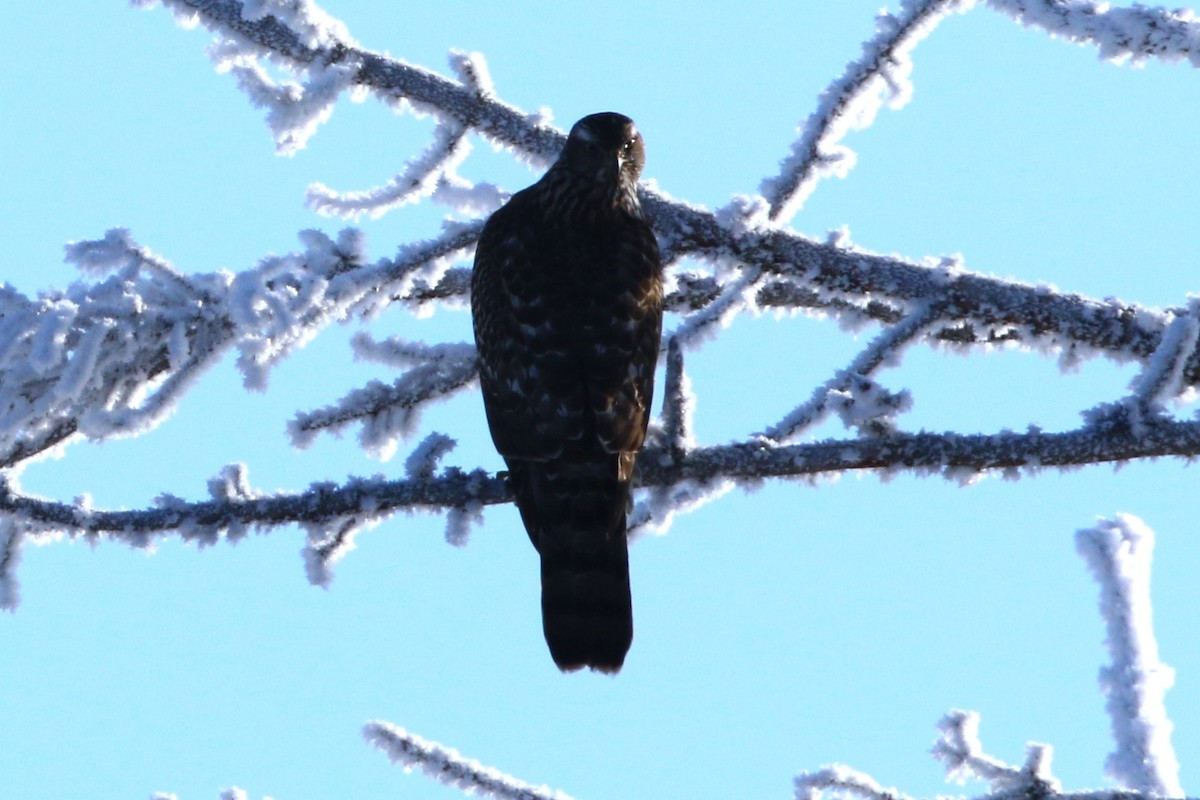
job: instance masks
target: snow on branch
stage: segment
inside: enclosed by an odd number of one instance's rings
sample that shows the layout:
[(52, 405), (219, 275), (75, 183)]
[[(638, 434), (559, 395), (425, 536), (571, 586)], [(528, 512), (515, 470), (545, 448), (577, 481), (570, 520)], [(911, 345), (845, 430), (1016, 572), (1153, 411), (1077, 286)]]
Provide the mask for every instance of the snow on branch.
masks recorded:
[(1178, 778), (1179, 765), (1170, 740), (1173, 725), (1166, 714), (1164, 696), (1174, 682), (1174, 671), (1159, 660), (1158, 647), (1153, 628), (1150, 594), (1150, 574), (1155, 535), (1139, 518), (1121, 513), (1113, 520), (1102, 520), (1094, 527), (1076, 532), (1076, 546), (1100, 586), (1100, 610), (1106, 626), (1106, 642), (1112, 662), (1099, 673), (1117, 748), (1106, 761), (1106, 774), (1120, 786), (1154, 796), (1178, 797), (1184, 794)]
[[(1123, 514), (1076, 533), (1076, 545), (1101, 587), (1100, 612), (1105, 622), (1111, 665), (1101, 670), (1100, 680), (1118, 749), (1106, 760), (1106, 773), (1121, 789), (1066, 793), (1050, 771), (1053, 749), (1046, 744), (1028, 743), (1023, 765), (1013, 766), (985, 752), (979, 734), (979, 714), (953, 709), (938, 724), (939, 735), (930, 752), (943, 765), (948, 779), (960, 783), (977, 780), (987, 784), (989, 793), (979, 800), (1148, 800), (1152, 798), (1185, 796), (1178, 778), (1178, 764), (1169, 740), (1172, 726), (1164, 710), (1163, 696), (1173, 681), (1173, 671), (1159, 661), (1150, 612), (1150, 566), (1155, 534), (1136, 517)], [(893, 789), (884, 789), (872, 778), (843, 765), (834, 765), (814, 772), (802, 773), (795, 780), (797, 800), (818, 800), (824, 791), (869, 800), (900, 800), (906, 797)]]
[(333, 566), (356, 547), (355, 540), (358, 533), (367, 525), (379, 520), (370, 520), (364, 521), (353, 515), (331, 518), (322, 518), (301, 521), (301, 526), (306, 532), (307, 543), (301, 552), (304, 562), (306, 576), (311, 584), (327, 589), (333, 580)]
[[(942, 261), (929, 266), (818, 241), (781, 229), (749, 229), (734, 231), (721, 224), (714, 213), (676, 204), (644, 190), (642, 200), (654, 224), (685, 243), (678, 252), (720, 263), (750, 264), (716, 293), (710, 303), (718, 308), (704, 316), (725, 318), (724, 303), (742, 302), (748, 282), (762, 282), (753, 305), (820, 309), (837, 305), (838, 317), (856, 309), (866, 318), (895, 318), (904, 316), (903, 307), (920, 302), (947, 302), (939, 338), (945, 342), (960, 345), (1012, 342), (1054, 353), (1070, 348), (1076, 358), (1102, 354), (1119, 361), (1144, 360), (1158, 347), (1168, 318), (1163, 312), (1111, 299), (1100, 301), (1055, 290), (949, 268)], [(1193, 360), (1185, 371), (1184, 380), (1190, 385), (1200, 380), (1200, 366)], [(798, 298), (786, 288), (789, 283), (805, 286), (815, 296)], [(701, 324), (689, 320), (678, 333), (689, 334)], [(749, 274), (761, 268), (763, 276)]]
[(357, 356), (398, 366), (413, 364), (411, 368), (389, 386), (374, 380), (364, 387), (354, 390), (334, 404), (315, 411), (299, 413), (287, 426), (294, 447), (306, 448), (320, 432), (338, 433), (350, 424), (361, 423), (360, 442), (369, 454), (381, 460), (390, 460), (400, 442), (416, 430), (421, 412), (427, 407), (473, 385), (477, 374), (475, 347), (467, 343), (429, 346), (409, 343), (396, 339), (380, 344), (359, 333), (353, 341)]
[[(881, 420), (886, 422), (898, 411), (906, 410), (911, 401), (906, 392), (895, 395), (878, 389), (871, 375), (882, 367), (898, 365), (903, 349), (937, 319), (941, 309), (930, 303), (921, 307), (892, 327), (882, 332), (844, 369), (816, 390), (811, 398), (764, 432), (763, 436), (773, 441), (782, 443), (794, 438), (823, 420), (834, 405), (840, 403), (844, 420), (854, 419), (875, 421), (875, 433), (888, 433), (893, 426), (878, 427)], [(871, 402), (864, 395), (871, 389), (877, 389), (870, 394), (883, 403)], [(852, 417), (854, 406), (859, 407)]]
[[(952, 258), (918, 262), (866, 252), (839, 235), (820, 241), (774, 224), (765, 198), (735, 198), (717, 213), (695, 207), (644, 185), (639, 196), (670, 260), (667, 303), (675, 324), (666, 349), (666, 407), (641, 460), (631, 530), (664, 529), (677, 514), (765, 478), (809, 479), (850, 470), (912, 471), (964, 480), (994, 470), (1007, 474), (1167, 455), (1200, 456), (1200, 423), (1153, 413), (1200, 382), (1196, 306), (1162, 311), (974, 274)], [(401, 245), (393, 256), (370, 260), (360, 231), (301, 231), (301, 248), (239, 272), (186, 275), (118, 230), (67, 249), (89, 281), (32, 299), (0, 286), (0, 467), (12, 466), (79, 435), (101, 438), (144, 431), (163, 418), (192, 380), (227, 351), (236, 351), (247, 388), (265, 387), (271, 368), (334, 322), (368, 320), (397, 306), (420, 315), (434, 308), (463, 308), (469, 288), (469, 259), (483, 224), (479, 218), (446, 222), (439, 236)], [(386, 190), (333, 201), (342, 211), (370, 213), (406, 198), (440, 198), (461, 213), (484, 214), (504, 196), (495, 186), (466, 184), (454, 175), (470, 135), (481, 136), (527, 162), (545, 164), (565, 140), (541, 115), (528, 115), (500, 101), (481, 55), (452, 53), (454, 80), (365, 49), (308, 0), (164, 0), (163, 4), (217, 33), (212, 55), (218, 66), (260, 71), (283, 94), (263, 101), (276, 114), (297, 110), (287, 129), (295, 142), (343, 90), (372, 93), (393, 106), (434, 116), (435, 139)], [(310, 576), (324, 583), (329, 565), (351, 548), (355, 533), (400, 508), (446, 510), (448, 539), (459, 543), (484, 506), (509, 500), (509, 490), (499, 477), (437, 465), (447, 449), (428, 437), (404, 481), (356, 478), (288, 494), (257, 495), (234, 473), (217, 480), (211, 500), (192, 502), (165, 495), (152, 509), (113, 512), (25, 497), (8, 485), (0, 493), (0, 510), (23, 534), (8, 536), (9, 545), (55, 532), (120, 539), (141, 547), (171, 532), (206, 543), (288, 523), (308, 525)], [(1024, 346), (1073, 361), (1096, 355), (1146, 364), (1129, 401), (1090, 410), (1077, 430), (1064, 432), (905, 433), (897, 421), (909, 395), (880, 386), (875, 375), (918, 341), (961, 347)], [(683, 352), (699, 349), (736, 315), (770, 309), (834, 316), (850, 330), (878, 321), (883, 328), (856, 358), (782, 419), (740, 442), (701, 448), (691, 437), (692, 396), (683, 369)], [(390, 383), (374, 381), (317, 410), (299, 413), (289, 425), (294, 445), (303, 446), (319, 434), (361, 424), (360, 442), (372, 454), (386, 459), (415, 428), (421, 410), (474, 384), (476, 356), (470, 344), (368, 339), (354, 337), (355, 354), (404, 371)], [(883, 15), (863, 54), (827, 92), (799, 150), (815, 159), (855, 113), (907, 96), (908, 51), (938, 20), (970, 2), (906, 0), (896, 15)], [(801, 443), (800, 436), (834, 411), (855, 431), (848, 439)], [(284, 90), (266, 68), (293, 73), (299, 90)], [(771, 191), (782, 208), (799, 195), (780, 184)], [(783, 171), (802, 182), (811, 170), (799, 162)]]
[(455, 750), (427, 740), (387, 722), (373, 721), (363, 726), (362, 733), (367, 742), (384, 752), (392, 762), (402, 766), (407, 773), (419, 768), (430, 778), (466, 794), (508, 800), (570, 800), (569, 796), (559, 791), (554, 791), (545, 786), (535, 787), (463, 756)]
[(838, 797), (855, 797), (864, 800), (912, 800), (909, 796), (892, 789), (884, 789), (870, 776), (840, 764), (835, 764), (813, 772), (802, 773), (794, 778), (795, 800), (819, 800), (826, 791), (834, 792)]
[(908, 53), (949, 13), (968, 10), (974, 0), (903, 0), (900, 13), (895, 15), (885, 9), (876, 17), (876, 35), (863, 44), (861, 58), (848, 64), (843, 74), (819, 96), (817, 106), (804, 123), (788, 157), (782, 162), (779, 176), (763, 180), (760, 191), (769, 204), (769, 220), (786, 224), (799, 211), (819, 180), (828, 177), (845, 177), (854, 165), (856, 156), (853, 151), (839, 143), (850, 130), (869, 128), (883, 104), (895, 109), (902, 108), (912, 97), (912, 86), (909, 78), (913, 65)]
[(1174, 315), (1165, 332), (1158, 347), (1148, 360), (1143, 372), (1136, 380), (1133, 387), (1133, 401), (1146, 413), (1164, 413), (1168, 402), (1190, 394), (1183, 377), (1186, 366), (1194, 357), (1200, 337), (1200, 299), (1191, 298), (1186, 309)]
[(166, 262), (134, 243), (126, 230), (113, 229), (101, 240), (68, 244), (65, 256), (96, 280), (76, 283), (63, 291), (46, 292), (31, 301), (7, 286), (0, 293), (0, 448), (0, 466), (10, 466), (79, 434), (95, 439), (137, 434), (153, 427), (164, 418), (194, 378), (231, 344), (228, 322), (211, 303), (225, 288), (223, 275), (184, 277)]
[[(631, 515), (630, 526), (661, 527), (672, 515), (717, 498), (737, 482), (753, 482), (772, 477), (804, 478), (853, 470), (908, 470), (930, 474), (983, 473), (994, 470), (1012, 472), (1168, 455), (1200, 456), (1200, 423), (1164, 420), (1149, 423), (1142, 435), (1134, 436), (1131, 429), (1107, 430), (1088, 425), (1068, 433), (1029, 432), (967, 435), (919, 433), (774, 446), (758, 441), (692, 449), (681, 454), (661, 446), (648, 447), (639, 461), (637, 486), (653, 490)], [(7, 483), (0, 484), (0, 513), (44, 536), (50, 533), (112, 538), (135, 547), (150, 547), (157, 538), (173, 534), (202, 543), (216, 542), (223, 531), (243, 532), (246, 528), (271, 529), (291, 523), (311, 524), (324, 550), (341, 555), (346, 533), (402, 510), (471, 510), (512, 500), (508, 483), (479, 469), (468, 472), (449, 466), (434, 476), (421, 469), (405, 480), (353, 478), (342, 484), (317, 483), (304, 492), (263, 494), (249, 491), (242, 477), (237, 478), (238, 492), (218, 492), (211, 500), (192, 502), (164, 495), (154, 508), (128, 511), (107, 511), (26, 496)], [(427, 441), (420, 463), (446, 450)], [(356, 524), (330, 539), (328, 532), (351, 519)]]
[(986, 0), (988, 5), (1029, 27), (1038, 28), (1057, 38), (1063, 38), (1078, 44), (1089, 44), (1097, 47), (1101, 58), (1116, 62), (1129, 60), (1136, 64), (1151, 58), (1174, 62), (1186, 59), (1195, 67), (1200, 67), (1200, 22), (1192, 9), (1151, 7), (1139, 3), (1123, 7), (1093, 0)]
[[(221, 789), (216, 800), (249, 800), (249, 795), (246, 791), (235, 785), (225, 789)], [(150, 796), (150, 800), (180, 800), (177, 794), (166, 792), (155, 792)], [(271, 800), (271, 797), (264, 797), (263, 800)]]
[(666, 447), (672, 454), (681, 455), (696, 445), (692, 432), (692, 419), (694, 415), (696, 399), (692, 391), (691, 384), (684, 370), (683, 349), (678, 339), (672, 335), (667, 342), (665, 384), (662, 429)]
[[(1052, 774), (1050, 768), (1053, 750), (1049, 745), (1034, 743), (1027, 744), (1025, 759), (1021, 766), (1009, 764), (987, 753), (979, 737), (979, 716), (975, 712), (952, 710), (937, 724), (939, 735), (930, 752), (945, 767), (947, 779), (959, 783), (980, 781), (988, 786), (988, 793), (977, 796), (977, 800), (1150, 800), (1164, 795), (1153, 792), (1118, 790), (1063, 791), (1060, 782)], [(828, 771), (830, 788), (844, 796), (848, 794), (871, 800), (906, 797), (893, 790), (881, 790), (873, 779), (840, 764), (811, 775), (820, 776)], [(797, 798), (816, 799), (810, 794), (801, 795), (800, 784), (810, 774), (804, 773), (797, 777)], [(833, 782), (840, 775), (849, 775), (845, 788)], [(1181, 791), (1172, 797), (1185, 797)]]
[[(934, 334), (944, 341), (962, 345), (1006, 341), (1051, 350), (1070, 347), (1077, 357), (1103, 353), (1119, 360), (1144, 359), (1156, 348), (1167, 318), (1160, 312), (1114, 301), (1100, 301), (960, 271), (951, 276), (943, 266), (931, 267), (839, 246), (836, 242), (819, 243), (794, 232), (755, 224), (730, 224), (716, 215), (643, 187), (641, 199), (667, 251), (676, 259), (689, 256), (718, 264), (727, 277), (718, 281), (714, 289), (670, 299), (674, 303), (700, 301), (697, 310), (712, 308), (677, 331), (683, 341), (742, 310), (769, 307), (828, 309), (843, 317), (857, 313), (880, 321), (904, 315), (901, 309), (912, 302), (953, 296), (956, 323)], [(242, 18), (235, 0), (166, 0), (170, 5), (190, 11), (220, 35), (239, 38), (271, 53), (272, 59), (300, 71), (314, 64), (352, 59), (361, 64), (353, 82), (391, 102), (402, 100), (444, 122), (453, 121), (534, 164), (546, 164), (566, 141), (563, 133), (544, 124), (540, 115), (527, 115), (497, 99), (492, 88), (482, 92), (470, 81), (454, 81), (342, 41), (315, 48), (271, 17), (251, 22)], [(889, 30), (909, 19), (914, 35), (928, 15), (945, 14), (957, 3), (911, 3)], [(442, 289), (428, 283), (426, 299), (461, 297), (468, 282), (460, 275)], [(1183, 376), (1189, 385), (1200, 380), (1200, 364), (1192, 364)], [(474, 238), (460, 237), (462, 247), (472, 246)]]
[[(240, 351), (238, 362), (249, 388), (264, 388), (269, 369), (329, 324), (357, 314), (369, 316), (387, 302), (400, 301), (417, 308), (427, 301), (418, 296), (445, 271), (449, 259), (474, 244), (478, 225), (455, 227), (436, 241), (405, 246), (397, 258), (366, 263), (357, 231), (344, 231), (336, 240), (316, 231), (301, 232), (303, 251), (264, 259), (258, 266), (234, 275), (223, 272), (185, 276), (132, 240), (127, 230), (113, 229), (99, 240), (70, 243), (66, 257), (93, 278), (30, 300), (7, 286), (0, 293), (0, 466), (11, 466), (80, 434), (97, 440), (143, 433), (162, 421), (198, 376), (231, 349)], [(459, 385), (469, 382), (472, 372), (463, 353), (457, 368)]]
[(979, 716), (973, 712), (953, 710), (937, 724), (940, 736), (930, 752), (943, 764), (949, 779), (962, 783), (976, 778), (987, 783), (993, 793), (1038, 796), (1058, 793), (1061, 787), (1049, 770), (1053, 751), (1048, 745), (1032, 743), (1027, 746), (1026, 760), (1022, 768), (1014, 767), (985, 753), (978, 734)]
[[(350, 83), (378, 94), (386, 102), (402, 107), (406, 104), (440, 119), (453, 119), (496, 143), (514, 149), (521, 157), (545, 167), (561, 148), (563, 133), (539, 124), (540, 116), (528, 116), (491, 98), (489, 81), (454, 82), (428, 70), (363, 49), (348, 37), (339, 37), (334, 30), (325, 30), (319, 41), (288, 26), (287, 15), (248, 19), (239, 0), (160, 0), (186, 22), (198, 21), (219, 36), (217, 43), (230, 42), (230, 47), (267, 55), (278, 64), (303, 71), (344, 63), (353, 67)], [(311, 2), (302, 2), (303, 6), (312, 8)]]
[(15, 573), (20, 558), (23, 533), (10, 517), (4, 515), (0, 520), (0, 609), (14, 611), (19, 604), (19, 591)]
[(426, 151), (406, 165), (405, 169), (382, 186), (364, 191), (339, 193), (320, 183), (310, 186), (307, 196), (309, 205), (321, 214), (357, 219), (364, 214), (376, 219), (396, 208), (431, 196), (465, 214), (491, 213), (508, 197), (496, 187), (486, 183), (474, 184), (458, 176), (454, 169), (466, 159), (470, 151), (465, 128), (455, 121), (443, 121), (435, 130), (432, 142)]
[(28, 529), (35, 538), (64, 533), (73, 536), (105, 537), (138, 548), (152, 547), (157, 539), (173, 534), (202, 546), (217, 542), (223, 533), (232, 540), (251, 528), (270, 530), (292, 523), (308, 524), (324, 560), (345, 553), (349, 534), (401, 510), (444, 510), (471, 504), (492, 505), (512, 499), (505, 482), (478, 469), (470, 473), (452, 467), (435, 476), (423, 476), (407, 480), (351, 479), (339, 485), (329, 482), (314, 483), (303, 492), (228, 494), (213, 487), (225, 485), (221, 478), (209, 483), (212, 498), (190, 502), (170, 494), (160, 495), (150, 509), (131, 511), (103, 511), (82, 503), (72, 504), (32, 497), (16, 491), (8, 481), (0, 481), (0, 516)]

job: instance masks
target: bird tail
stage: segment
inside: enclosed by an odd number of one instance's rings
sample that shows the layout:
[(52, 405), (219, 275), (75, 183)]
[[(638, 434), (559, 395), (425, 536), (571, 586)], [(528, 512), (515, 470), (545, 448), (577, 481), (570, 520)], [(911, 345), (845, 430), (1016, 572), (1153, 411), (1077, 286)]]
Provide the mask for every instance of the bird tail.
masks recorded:
[(630, 470), (618, 468), (618, 454), (598, 453), (582, 459), (510, 462), (510, 473), (522, 518), (541, 559), (543, 629), (552, 657), (561, 671), (573, 671), (586, 666), (605, 673), (619, 672), (632, 641), (633, 629), (626, 523), (630, 494), (630, 478), (618, 476)]

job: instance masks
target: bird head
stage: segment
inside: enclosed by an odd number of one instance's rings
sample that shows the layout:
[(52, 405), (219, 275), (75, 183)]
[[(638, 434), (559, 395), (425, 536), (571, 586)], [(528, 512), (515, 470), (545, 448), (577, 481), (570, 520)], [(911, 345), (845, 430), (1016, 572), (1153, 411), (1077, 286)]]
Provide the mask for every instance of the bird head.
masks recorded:
[(601, 112), (579, 119), (571, 129), (559, 163), (577, 177), (591, 180), (615, 192), (633, 194), (645, 160), (644, 145), (640, 134), (630, 118), (616, 112)]

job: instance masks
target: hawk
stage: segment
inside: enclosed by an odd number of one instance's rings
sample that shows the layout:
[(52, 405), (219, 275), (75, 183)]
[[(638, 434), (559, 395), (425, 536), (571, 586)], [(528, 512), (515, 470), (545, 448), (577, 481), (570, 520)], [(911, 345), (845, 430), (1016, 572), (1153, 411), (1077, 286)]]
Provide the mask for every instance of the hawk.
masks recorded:
[(543, 631), (553, 659), (563, 672), (586, 667), (613, 674), (621, 668), (633, 637), (626, 527), (636, 457), (647, 432), (661, 332), (663, 299), (661, 262), (657, 242), (636, 198), (637, 181), (644, 163), (644, 144), (631, 118), (610, 112), (589, 115), (574, 124), (559, 158), (538, 182), (515, 194), (486, 221), (478, 242), (471, 282), (471, 306), (485, 410), (493, 442), (505, 461), (521, 518), (541, 561)]

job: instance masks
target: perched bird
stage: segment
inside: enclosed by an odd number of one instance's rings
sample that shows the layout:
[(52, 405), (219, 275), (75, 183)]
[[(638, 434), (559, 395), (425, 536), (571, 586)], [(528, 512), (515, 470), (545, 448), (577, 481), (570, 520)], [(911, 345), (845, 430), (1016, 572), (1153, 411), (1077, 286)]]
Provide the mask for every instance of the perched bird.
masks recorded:
[(477, 246), (471, 285), (471, 304), (485, 409), (493, 442), (505, 461), (521, 518), (541, 561), (543, 629), (553, 660), (564, 672), (586, 667), (613, 674), (621, 668), (633, 637), (626, 529), (635, 461), (647, 432), (662, 325), (662, 268), (657, 242), (636, 198), (637, 181), (644, 163), (644, 142), (630, 118), (608, 111), (584, 117), (573, 126), (559, 158), (539, 181), (516, 194), (487, 220)]

